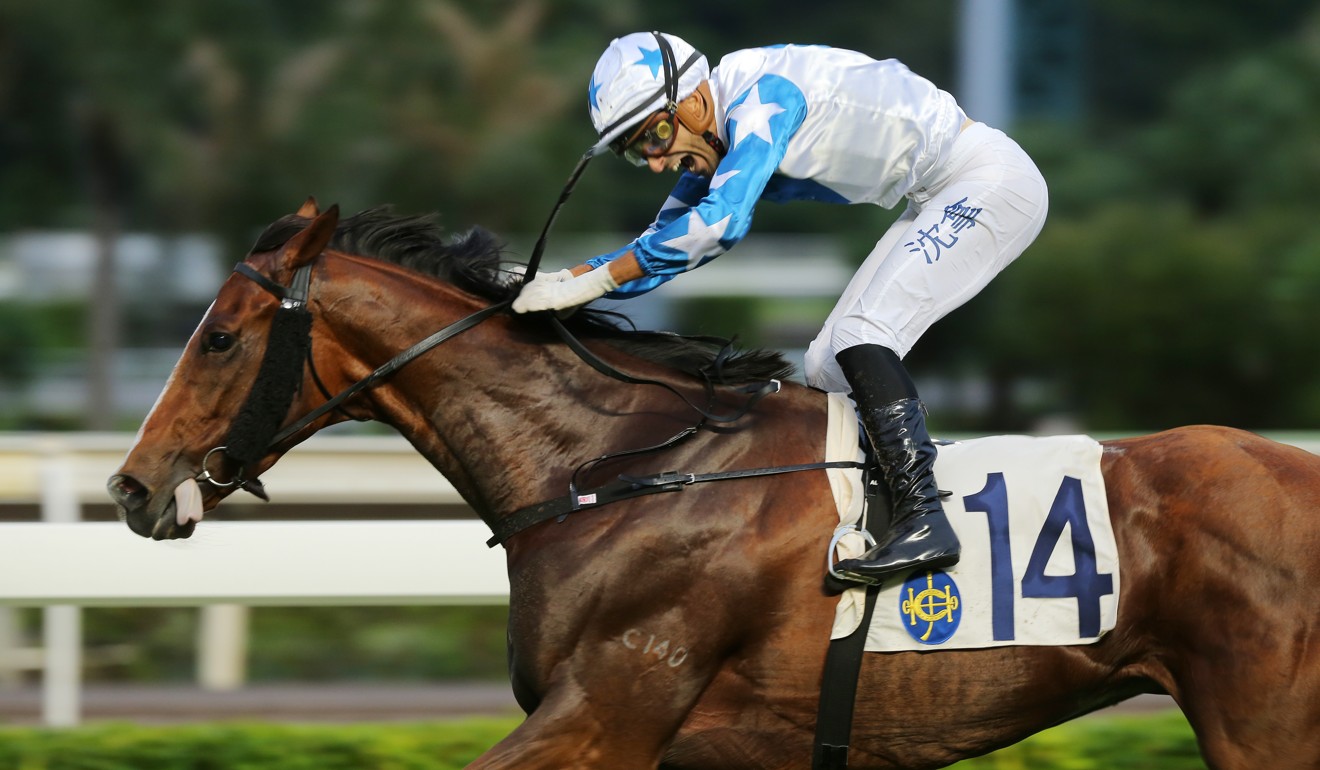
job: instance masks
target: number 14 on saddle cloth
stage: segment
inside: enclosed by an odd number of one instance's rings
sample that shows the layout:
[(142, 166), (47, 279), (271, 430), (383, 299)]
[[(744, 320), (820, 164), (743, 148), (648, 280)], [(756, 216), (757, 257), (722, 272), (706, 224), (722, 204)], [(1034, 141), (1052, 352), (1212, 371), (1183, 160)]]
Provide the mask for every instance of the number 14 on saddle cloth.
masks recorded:
[[(1101, 445), (1088, 436), (994, 436), (939, 445), (935, 473), (938, 486), (953, 493), (943, 499), (944, 508), (962, 543), (961, 563), (948, 570), (917, 570), (896, 576), (882, 586), (865, 647), (868, 651), (963, 649), (1015, 645), (1069, 645), (1094, 643), (1115, 626), (1119, 593), (1119, 563), (1100, 466)], [(831, 393), (826, 460), (859, 459), (858, 430), (853, 403), (843, 394)], [(843, 527), (857, 523), (862, 513), (863, 494), (859, 470), (827, 470)], [(831, 637), (838, 638), (852, 633), (861, 622), (865, 588), (859, 585), (842, 593)], [(839, 539), (837, 558), (857, 556), (867, 547), (861, 535), (854, 532)]]

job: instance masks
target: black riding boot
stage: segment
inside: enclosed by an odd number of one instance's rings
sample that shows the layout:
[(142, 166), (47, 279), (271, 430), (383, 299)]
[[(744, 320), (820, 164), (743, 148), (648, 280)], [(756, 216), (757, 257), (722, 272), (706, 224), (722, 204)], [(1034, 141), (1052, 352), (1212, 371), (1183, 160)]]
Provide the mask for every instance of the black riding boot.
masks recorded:
[(956, 564), (960, 555), (960, 543), (944, 512), (932, 471), (937, 452), (926, 430), (924, 417), (914, 386), (896, 354), (883, 346), (868, 344), (845, 349), (835, 356), (852, 388), (852, 395), (880, 466), (880, 472), (890, 492), (893, 508), (889, 531), (876, 546), (859, 558), (841, 560), (834, 569), (848, 579), (874, 584), (887, 575), (916, 567), (939, 568)]

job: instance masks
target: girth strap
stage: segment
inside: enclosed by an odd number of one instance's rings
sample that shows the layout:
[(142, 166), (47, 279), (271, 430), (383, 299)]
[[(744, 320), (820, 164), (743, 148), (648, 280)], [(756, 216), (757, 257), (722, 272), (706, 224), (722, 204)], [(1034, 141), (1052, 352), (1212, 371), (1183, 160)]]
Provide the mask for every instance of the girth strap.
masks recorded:
[(848, 636), (831, 641), (828, 647), (820, 694), (812, 762), (812, 770), (849, 770), (849, 751), (859, 673), (869, 628), (873, 617), (880, 586), (874, 585), (866, 588), (863, 617), (859, 627)]
[(490, 548), (502, 544), (515, 535), (532, 526), (551, 519), (561, 519), (571, 513), (586, 508), (593, 508), (618, 501), (651, 494), (681, 491), (691, 484), (823, 469), (864, 468), (864, 463), (852, 461), (833, 461), (826, 462), (748, 469), (701, 474), (669, 472), (644, 477), (622, 476), (609, 484), (582, 492), (570, 492), (570, 496), (553, 498), (544, 502), (518, 510), (512, 514), (491, 524), (493, 535), (486, 543)]

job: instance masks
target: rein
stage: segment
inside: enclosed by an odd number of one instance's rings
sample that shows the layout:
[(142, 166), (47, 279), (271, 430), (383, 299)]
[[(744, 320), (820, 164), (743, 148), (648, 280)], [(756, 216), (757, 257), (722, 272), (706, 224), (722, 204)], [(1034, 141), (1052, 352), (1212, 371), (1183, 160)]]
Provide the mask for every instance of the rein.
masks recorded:
[[(271, 337), (258, 376), (224, 444), (207, 452), (198, 479), (219, 487), (239, 486), (261, 496), (257, 480), (244, 479), (244, 470), (272, 448), (294, 436), (333, 410), (343, 412), (342, 405), (350, 398), (380, 383), (422, 354), (507, 308), (513, 300), (505, 300), (477, 311), (449, 325), (398, 354), (377, 369), (333, 396), (327, 395), (327, 401), (283, 429), (278, 428), (301, 384), (301, 362), (311, 360), (309, 296), (311, 264), (298, 268), (289, 287), (278, 283), (245, 263), (237, 263), (234, 272), (250, 280), (281, 301), (272, 324)], [(625, 383), (660, 386), (674, 394), (704, 419), (727, 424), (743, 418), (764, 396), (780, 391), (781, 384), (778, 379), (742, 388), (750, 397), (732, 414), (715, 414), (693, 403), (686, 395), (664, 382), (631, 376), (611, 366), (582, 344), (553, 314), (547, 314), (557, 334), (576, 354), (597, 371)], [(207, 467), (210, 456), (222, 452), (239, 462), (239, 469), (230, 481), (219, 481)], [(731, 351), (726, 347), (714, 360), (717, 372)], [(313, 366), (313, 377), (322, 392), (327, 392)]]
[[(333, 410), (355, 419), (341, 407), (348, 399), (380, 383), (419, 356), (509, 307), (512, 299), (493, 304), (455, 322), (401, 352), (357, 382), (332, 397), (316, 372), (311, 353), (311, 316), (308, 308), (312, 263), (297, 268), (290, 286), (280, 284), (242, 262), (233, 269), (281, 301), (257, 378), (224, 444), (205, 453), (197, 480), (222, 488), (236, 486), (268, 500), (258, 479), (245, 480), (244, 471), (274, 447), (296, 435)], [(854, 463), (822, 463), (704, 474), (666, 474), (643, 478), (623, 476), (615, 483), (579, 495), (576, 478), (583, 469), (614, 458), (664, 450), (698, 431), (706, 422), (733, 423), (747, 415), (761, 399), (782, 389), (778, 379), (742, 387), (749, 398), (731, 414), (717, 414), (692, 402), (684, 393), (664, 382), (629, 375), (608, 364), (579, 341), (554, 313), (547, 314), (554, 331), (576, 355), (598, 372), (627, 384), (658, 386), (670, 391), (701, 416), (701, 421), (659, 445), (604, 455), (584, 463), (574, 474), (567, 498), (558, 498), (522, 510), (492, 525), (492, 546), (543, 520), (562, 517), (587, 505), (599, 505), (643, 495), (680, 490), (694, 483), (835, 467), (861, 467)], [(328, 400), (283, 429), (278, 427), (301, 386), (303, 360), (310, 366), (313, 380)], [(537, 272), (551, 226), (594, 153), (589, 150), (574, 168), (535, 245), (524, 278), (524, 284)], [(218, 481), (207, 468), (211, 455), (223, 453), (240, 463), (230, 481)], [(730, 343), (712, 361), (717, 378), (733, 350)], [(705, 378), (710, 403), (714, 403), (714, 384)]]
[[(586, 363), (602, 374), (628, 384), (657, 386), (665, 389), (675, 395), (707, 421), (722, 423), (736, 422), (749, 413), (760, 400), (770, 394), (779, 392), (782, 386), (780, 380), (772, 379), (762, 383), (742, 386), (737, 392), (748, 393), (749, 397), (739, 409), (732, 414), (724, 415), (715, 414), (695, 404), (680, 391), (664, 382), (632, 376), (621, 371), (601, 359), (572, 334), (554, 314), (550, 312), (549, 316), (553, 327), (566, 345)], [(727, 345), (716, 358), (714, 364), (718, 371), (732, 349)], [(710, 384), (708, 379), (707, 385), (709, 391)]]
[(304, 429), (316, 420), (338, 407), (345, 401), (360, 392), (373, 387), (419, 356), (451, 338), (475, 326), (491, 316), (503, 310), (512, 303), (508, 300), (479, 310), (449, 325), (398, 354), (362, 379), (351, 385), (317, 408), (281, 431), (273, 438), (272, 445), (280, 443)]

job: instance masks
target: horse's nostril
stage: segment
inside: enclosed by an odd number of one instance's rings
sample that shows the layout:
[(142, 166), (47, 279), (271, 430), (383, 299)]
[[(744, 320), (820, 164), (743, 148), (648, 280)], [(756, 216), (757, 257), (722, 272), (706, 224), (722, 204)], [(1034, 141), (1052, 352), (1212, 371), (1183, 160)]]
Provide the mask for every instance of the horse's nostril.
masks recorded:
[(107, 485), (108, 491), (115, 502), (126, 508), (131, 508), (144, 503), (147, 496), (146, 487), (130, 476), (119, 474), (110, 478)]

